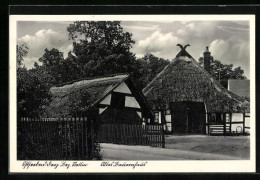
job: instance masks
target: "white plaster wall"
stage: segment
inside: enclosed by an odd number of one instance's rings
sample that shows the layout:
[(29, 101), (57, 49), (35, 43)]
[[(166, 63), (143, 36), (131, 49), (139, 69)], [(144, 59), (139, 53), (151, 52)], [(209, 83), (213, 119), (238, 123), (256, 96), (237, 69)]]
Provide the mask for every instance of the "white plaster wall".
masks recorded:
[(241, 113), (232, 113), (232, 122), (244, 121), (243, 120), (243, 114)]
[[(243, 114), (241, 113), (232, 113), (232, 122), (242, 122), (243, 120)], [(233, 131), (237, 131), (236, 130), (238, 127), (240, 130), (239, 125), (243, 130), (243, 124), (241, 123), (239, 124), (232, 124), (231, 130)], [(245, 121), (245, 126), (249, 126), (249, 118), (246, 118)], [(245, 132), (249, 132), (249, 129), (245, 129)]]
[[(250, 127), (250, 118), (245, 118), (245, 125), (246, 127)], [(250, 129), (246, 128), (245, 131), (245, 132), (250, 133)]]
[(107, 107), (103, 108), (99, 108), (99, 114), (101, 114)]
[(126, 96), (125, 99), (125, 106), (127, 107), (140, 108), (140, 105), (139, 104), (134, 97)]
[(110, 105), (111, 99), (111, 94), (107, 95), (105, 99), (100, 102), (100, 104)]
[(172, 131), (172, 125), (167, 123), (167, 125), (166, 123), (167, 129), (168, 131)]
[(160, 110), (159, 112), (159, 124), (161, 124), (161, 118), (162, 120), (161, 116), (162, 114)]
[(112, 91), (117, 92), (132, 94), (130, 90), (127, 85), (123, 82), (123, 83), (120, 84), (117, 88)]
[(138, 116), (141, 118), (142, 118), (142, 113), (137, 111)]
[(165, 115), (166, 122), (171, 122), (171, 115)]

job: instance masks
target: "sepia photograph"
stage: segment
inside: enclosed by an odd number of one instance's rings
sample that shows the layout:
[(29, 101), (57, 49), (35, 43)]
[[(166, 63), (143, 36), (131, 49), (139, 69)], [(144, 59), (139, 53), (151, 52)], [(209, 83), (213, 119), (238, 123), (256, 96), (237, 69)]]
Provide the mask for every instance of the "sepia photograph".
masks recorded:
[[(238, 164), (242, 161), (250, 163), (254, 161), (255, 132), (254, 101), (254, 62), (254, 45), (252, 41), (254, 35), (253, 16), (207, 16), (150, 16), (145, 17), (141, 16), (107, 16), (79, 16), (55, 18), (24, 16), (14, 16), (10, 20), (14, 27), (10, 46), (13, 53), (10, 59), (11, 69), (10, 88), (13, 94), (13, 118), (10, 117), (10, 137), (13, 141), (10, 147), (11, 162), (21, 162), (20, 168), (29, 170), (35, 167), (58, 167), (70, 162), (72, 167), (91, 166), (91, 162), (96, 163), (101, 167), (118, 166), (116, 167), (132, 166), (134, 171), (138, 166), (145, 167), (152, 163), (168, 162), (173, 164), (190, 162), (199, 163), (209, 162), (223, 163), (223, 169), (230, 163)], [(175, 171), (173, 166), (166, 167), (166, 172)], [(193, 167), (195, 171), (204, 171)], [(242, 163), (237, 170), (241, 171)], [(144, 171), (150, 171), (148, 166)]]

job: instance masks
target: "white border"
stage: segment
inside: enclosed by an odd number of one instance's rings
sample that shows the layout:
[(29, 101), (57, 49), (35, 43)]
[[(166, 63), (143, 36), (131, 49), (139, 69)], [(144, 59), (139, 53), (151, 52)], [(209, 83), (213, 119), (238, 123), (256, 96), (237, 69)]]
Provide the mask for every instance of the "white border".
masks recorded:
[[(253, 15), (54, 15), (10, 15), (9, 24), (9, 90), (9, 172), (26, 173), (41, 173), (45, 172), (52, 173), (91, 173), (104, 172), (111, 173), (134, 172), (136, 173), (141, 172), (153, 172), (151, 173), (159, 172), (255, 172), (255, 16)], [(16, 21), (74, 21), (76, 20), (94, 20), (92, 21), (107, 20), (134, 21), (191, 21), (230, 20), (245, 20), (250, 21), (250, 95), (251, 99), (250, 104), (250, 122), (250, 133), (251, 131), (250, 140), (250, 160), (227, 160), (223, 161), (217, 160), (212, 161), (206, 160), (192, 161), (188, 160), (182, 161), (146, 161), (149, 163), (146, 166), (133, 169), (134, 168), (116, 167), (100, 167), (101, 161), (85, 161), (88, 165), (88, 167), (64, 169), (61, 168), (55, 169), (47, 167), (43, 168), (37, 167), (26, 169), (22, 169), (22, 161), (17, 161), (16, 136), (16, 113), (17, 107), (16, 98), (16, 53), (17, 27)], [(137, 161), (126, 161), (134, 163)], [(59, 161), (51, 161), (54, 163)]]

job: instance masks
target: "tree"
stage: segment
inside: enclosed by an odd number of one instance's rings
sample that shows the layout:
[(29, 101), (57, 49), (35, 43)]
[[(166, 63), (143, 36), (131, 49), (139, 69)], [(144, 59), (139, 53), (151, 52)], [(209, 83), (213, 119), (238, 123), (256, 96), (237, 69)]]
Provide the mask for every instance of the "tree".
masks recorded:
[(42, 83), (46, 83), (46, 85), (51, 87), (51, 86), (55, 84), (62, 83), (62, 66), (61, 64), (63, 60), (64, 62), (63, 53), (59, 51), (60, 50), (54, 48), (50, 50), (49, 51), (46, 47), (44, 55), (40, 58), (39, 57), (39, 62), (43, 63), (42, 64), (40, 67), (38, 64), (35, 64), (35, 69), (32, 69), (39, 78), (42, 82)]
[(31, 116), (38, 116), (42, 111), (44, 107), (48, 102), (50, 99), (49, 88), (43, 84), (41, 82), (38, 78), (37, 76), (36, 76), (25, 68), (26, 67), (21, 67), (22, 65), (23, 59), (28, 53), (28, 47), (22, 46), (17, 46), (17, 100), (17, 111), (18, 117), (22, 117), (22, 116), (26, 117)]
[(134, 74), (134, 78), (135, 78), (140, 88), (143, 89), (148, 83), (152, 81), (155, 76), (163, 70), (170, 62), (169, 60), (166, 60), (162, 58), (159, 58), (153, 55), (154, 54), (147, 53), (143, 58), (137, 59), (136, 63), (134, 65), (134, 69), (138, 69), (138, 72)]
[(28, 54), (28, 48), (26, 44), (24, 43), (25, 44), (17, 45), (16, 47), (17, 63), (17, 70), (19, 67), (20, 69), (24, 60), (23, 58)]
[[(217, 80), (226, 88), (228, 87), (228, 79), (246, 79), (246, 77), (242, 74), (244, 74), (244, 70), (241, 69), (241, 67), (236, 67), (238, 68), (233, 69), (233, 64), (222, 64), (221, 61), (216, 60), (212, 60), (210, 66), (210, 71), (209, 73)], [(199, 61), (200, 65), (203, 65), (203, 58), (201, 57), (200, 56)]]
[(133, 69), (132, 65), (135, 60), (134, 54), (130, 52), (130, 49), (134, 43), (132, 39), (132, 34), (128, 32), (124, 32), (123, 29), (118, 21), (76, 21), (67, 28), (69, 34), (69, 38), (75, 41), (73, 44), (73, 51), (77, 57), (77, 62), (80, 68), (79, 76), (83, 77), (100, 76), (109, 74), (122, 73), (128, 72), (129, 73), (133, 73)]
[(51, 87), (54, 85), (65, 83), (79, 78), (80, 77), (79, 73), (80, 71), (78, 63), (77, 65), (77, 60), (75, 56), (74, 57), (70, 51), (68, 54), (68, 56), (65, 60), (63, 57), (63, 53), (61, 52), (57, 49), (54, 48), (50, 50), (46, 49), (44, 54), (39, 60), (42, 64), (41, 66), (37, 63), (34, 64), (34, 68), (30, 71), (32, 72), (38, 76), (40, 80), (48, 86)]

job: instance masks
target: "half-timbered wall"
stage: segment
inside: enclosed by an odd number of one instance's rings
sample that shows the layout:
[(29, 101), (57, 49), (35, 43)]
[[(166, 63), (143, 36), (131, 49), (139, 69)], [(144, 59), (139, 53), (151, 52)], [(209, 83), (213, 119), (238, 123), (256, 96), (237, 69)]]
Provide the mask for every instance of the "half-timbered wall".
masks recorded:
[[(239, 131), (243, 129), (244, 128), (243, 125), (243, 114), (241, 113), (232, 113), (232, 121), (233, 123), (231, 129), (234, 132)], [(250, 118), (245, 118), (245, 127), (250, 127)], [(250, 130), (246, 128), (245, 131), (246, 133), (250, 133)], [(245, 115), (250, 115), (248, 114), (247, 114)]]
[[(123, 82), (109, 94), (100, 102), (99, 109), (99, 114), (105, 118), (109, 118), (112, 116), (117, 119), (119, 118), (123, 120), (129, 119), (129, 117), (132, 117), (134, 122), (138, 119), (141, 119), (141, 121), (145, 121), (142, 111), (141, 107), (136, 98), (129, 88), (125, 82)], [(104, 113), (108, 114), (106, 115), (102, 114)], [(116, 121), (117, 120), (113, 121), (116, 122)]]
[[(187, 132), (196, 133), (205, 133), (207, 130), (205, 126), (206, 122), (206, 114), (204, 105), (200, 103), (192, 102), (180, 102), (174, 104), (168, 109), (159, 111), (155, 111), (155, 123), (164, 124), (164, 130), (168, 132), (178, 132), (183, 133), (187, 131)], [(187, 118), (189, 119), (187, 123)]]

